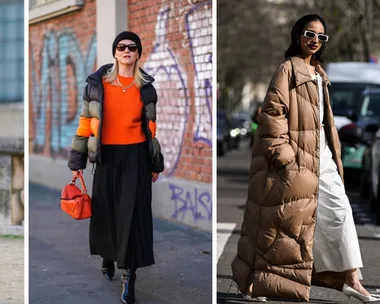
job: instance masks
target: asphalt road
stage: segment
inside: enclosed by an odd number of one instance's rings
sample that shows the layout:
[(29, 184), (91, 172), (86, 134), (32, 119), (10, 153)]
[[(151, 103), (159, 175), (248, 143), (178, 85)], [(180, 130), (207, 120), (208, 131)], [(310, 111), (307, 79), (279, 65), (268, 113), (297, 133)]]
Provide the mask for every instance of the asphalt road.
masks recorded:
[[(243, 142), (239, 150), (233, 150), (223, 157), (218, 157), (217, 168), (217, 237), (218, 241), (217, 246), (218, 251), (217, 254), (218, 259), (217, 274), (217, 303), (248, 303), (245, 302), (232, 281), (230, 265), (236, 253), (237, 244), (239, 237), (239, 233), (243, 217), (243, 210), (245, 203), (247, 192), (248, 171), (250, 160), (250, 150), (246, 142)], [(373, 292), (375, 291), (380, 292), (380, 227), (375, 225), (375, 216), (369, 212), (368, 202), (360, 198), (359, 194), (353, 191), (347, 190), (353, 210), (357, 230), (359, 238), (364, 268), (361, 269), (364, 279), (362, 283), (366, 288)], [(340, 292), (324, 288), (316, 287), (312, 287), (310, 303), (348, 303), (347, 298)], [(273, 301), (269, 299), (266, 303), (293, 303), (291, 302)], [(350, 303), (361, 303), (355, 299)]]
[[(72, 219), (61, 210), (59, 201), (60, 195), (58, 191), (35, 185), (30, 185), (30, 209), (29, 290), (29, 304), (87, 304), (120, 303), (120, 271), (116, 272), (115, 279), (111, 282), (103, 278), (100, 270), (101, 258), (89, 255), (88, 240), (89, 220), (77, 221)], [(136, 293), (136, 303), (179, 304), (191, 303), (208, 304), (212, 302), (212, 241), (211, 234), (203, 232), (181, 225), (158, 219), (154, 219), (154, 235), (155, 265), (137, 270)]]

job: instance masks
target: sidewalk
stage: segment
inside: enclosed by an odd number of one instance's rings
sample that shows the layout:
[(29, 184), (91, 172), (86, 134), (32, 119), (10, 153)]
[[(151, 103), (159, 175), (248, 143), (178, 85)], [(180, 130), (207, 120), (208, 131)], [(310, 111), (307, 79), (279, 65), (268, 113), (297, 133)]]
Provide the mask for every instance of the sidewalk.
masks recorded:
[(24, 239), (20, 237), (15, 237), (15, 238), (4, 236), (0, 236), (0, 273), (0, 304), (20, 304), (24, 303)]
[[(115, 278), (111, 283), (102, 277), (100, 269), (101, 257), (89, 255), (88, 236), (89, 220), (77, 221), (72, 219), (61, 210), (59, 201), (60, 195), (59, 191), (32, 184), (30, 188), (30, 263), (30, 304), (81, 304), (120, 303), (120, 271), (116, 271)], [(136, 293), (136, 299), (137, 303), (188, 304), (204, 304), (212, 302), (212, 234), (164, 220), (154, 218), (154, 241), (155, 265), (137, 270)]]

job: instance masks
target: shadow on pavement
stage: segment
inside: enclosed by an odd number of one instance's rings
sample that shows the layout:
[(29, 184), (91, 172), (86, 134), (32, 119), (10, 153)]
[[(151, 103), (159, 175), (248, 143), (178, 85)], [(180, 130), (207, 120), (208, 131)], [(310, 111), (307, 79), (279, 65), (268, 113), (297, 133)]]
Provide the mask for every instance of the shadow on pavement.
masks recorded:
[(234, 178), (230, 178), (229, 181), (235, 183), (237, 183), (241, 185), (245, 185), (248, 189), (248, 185), (249, 179), (248, 173), (243, 176), (234, 176)]
[(359, 240), (369, 240), (376, 241), (380, 241), (380, 237), (372, 237), (362, 236), (358, 236)]
[(241, 234), (241, 229), (234, 229), (231, 233), (229, 230), (217, 229), (217, 233), (229, 233), (239, 235)]
[[(239, 292), (238, 294), (234, 293), (228, 293), (218, 292), (217, 295), (217, 304), (238, 304), (249, 303), (253, 303), (253, 301), (251, 302), (246, 300), (245, 301), (243, 297)], [(256, 301), (254, 302), (259, 303), (277, 303), (275, 302), (284, 303), (307, 303), (305, 302), (291, 300), (287, 300), (275, 298), (272, 298), (268, 297), (266, 302)], [(341, 303), (341, 301), (337, 301), (318, 299), (313, 299), (311, 298), (308, 303), (321, 303), (319, 304), (325, 303), (332, 304), (337, 303), (335, 304)]]
[(217, 302), (218, 304), (237, 303), (249, 303), (245, 301), (241, 294), (232, 293), (228, 293), (218, 292), (217, 295)]
[(363, 284), (363, 287), (367, 289), (368, 290), (375, 290), (380, 289), (380, 285), (374, 286), (376, 285), (371, 285)]
[(217, 175), (220, 176), (244, 176), (248, 178), (249, 171), (248, 169), (236, 168), (226, 168), (218, 167), (217, 170)]
[[(229, 186), (228, 190), (223, 190), (225, 189), (222, 190), (226, 192), (228, 191), (228, 195), (230, 196), (234, 196), (240, 197), (242, 193), (246, 194), (248, 190), (240, 188), (230, 188)], [(221, 190), (218, 189), (219, 192), (216, 194), (220, 197), (226, 196), (222, 194), (221, 195)], [(248, 183), (247, 184), (248, 186)]]
[(232, 280), (232, 275), (224, 275), (218, 274), (217, 277), (219, 279), (227, 279)]

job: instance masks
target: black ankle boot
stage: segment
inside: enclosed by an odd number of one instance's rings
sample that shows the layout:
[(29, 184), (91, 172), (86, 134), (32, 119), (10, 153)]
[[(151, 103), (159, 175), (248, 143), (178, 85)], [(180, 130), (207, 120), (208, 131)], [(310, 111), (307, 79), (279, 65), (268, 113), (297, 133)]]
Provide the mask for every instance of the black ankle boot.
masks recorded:
[(104, 277), (109, 280), (112, 281), (113, 277), (114, 277), (115, 271), (114, 261), (105, 259), (103, 259), (102, 266), (101, 270)]
[(122, 286), (121, 301), (124, 303), (130, 304), (135, 302), (135, 288), (136, 272), (137, 271), (128, 269), (129, 270), (122, 269), (122, 278), (121, 276)]

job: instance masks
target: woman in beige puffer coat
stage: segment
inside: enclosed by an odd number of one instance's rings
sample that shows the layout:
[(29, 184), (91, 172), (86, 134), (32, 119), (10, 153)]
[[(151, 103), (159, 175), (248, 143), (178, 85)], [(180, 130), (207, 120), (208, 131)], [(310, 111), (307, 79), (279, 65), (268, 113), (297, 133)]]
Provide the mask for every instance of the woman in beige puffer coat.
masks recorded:
[(339, 289), (347, 296), (353, 296), (365, 303), (379, 300), (364, 289), (359, 280), (362, 263), (359, 245), (351, 208), (343, 184), (343, 170), (340, 155), (340, 144), (329, 101), (328, 88), (329, 82), (326, 74), (319, 64), (328, 38), (325, 34), (326, 26), (324, 21), (319, 15), (307, 15), (297, 21), (292, 31), (292, 44), (285, 55), (288, 60), (282, 64), (273, 77), (268, 90), (258, 122), (259, 126), (255, 137), (250, 168), (248, 195), (237, 253), (232, 263), (233, 278), (242, 293), (247, 297), (268, 296), (309, 301), (311, 284)]

